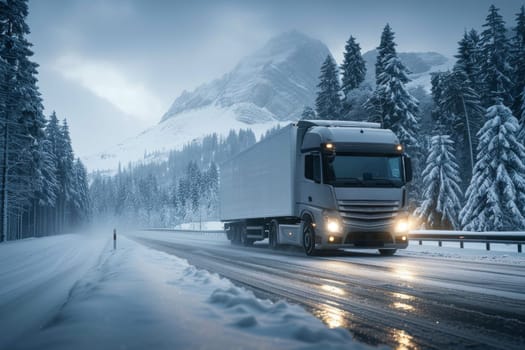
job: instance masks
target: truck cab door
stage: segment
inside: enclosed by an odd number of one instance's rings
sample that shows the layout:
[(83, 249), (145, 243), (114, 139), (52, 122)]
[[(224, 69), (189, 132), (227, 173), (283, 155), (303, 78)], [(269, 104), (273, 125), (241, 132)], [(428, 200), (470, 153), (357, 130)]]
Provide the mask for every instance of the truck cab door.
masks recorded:
[(316, 211), (326, 209), (335, 209), (334, 197), (330, 186), (323, 183), (322, 155), (318, 152), (312, 152), (303, 155), (303, 168), (302, 178), (300, 182), (299, 196), (299, 200), (301, 204), (309, 208), (309, 210)]

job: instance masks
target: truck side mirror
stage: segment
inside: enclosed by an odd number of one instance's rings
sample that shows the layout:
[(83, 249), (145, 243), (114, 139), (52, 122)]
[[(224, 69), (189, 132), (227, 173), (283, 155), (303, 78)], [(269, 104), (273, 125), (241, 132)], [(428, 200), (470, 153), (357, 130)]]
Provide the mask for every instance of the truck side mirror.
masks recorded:
[(405, 169), (405, 177), (406, 182), (408, 182), (412, 181), (413, 177), (412, 163), (411, 158), (405, 155), (404, 157), (403, 155), (403, 161)]

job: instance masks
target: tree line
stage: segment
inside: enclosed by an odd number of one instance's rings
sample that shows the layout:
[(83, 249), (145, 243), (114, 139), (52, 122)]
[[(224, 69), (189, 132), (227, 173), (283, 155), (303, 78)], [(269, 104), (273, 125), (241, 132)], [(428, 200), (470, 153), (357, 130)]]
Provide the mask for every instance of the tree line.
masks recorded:
[(218, 209), (219, 164), (254, 144), (257, 140), (255, 135), (250, 129), (236, 131), (232, 130), (224, 137), (214, 134), (203, 137), (199, 142), (195, 141), (185, 145), (179, 150), (172, 150), (164, 162), (129, 165), (125, 168), (120, 167), (115, 175), (110, 177), (95, 172), (90, 189), (90, 197), (93, 201), (93, 214), (99, 222), (118, 220), (120, 225), (151, 227), (171, 227), (181, 223), (217, 220), (219, 216)]
[(9, 0), (0, 2), (0, 200), (0, 241), (64, 232), (74, 225), (85, 221), (89, 215), (89, 195), (86, 169), (73, 153), (67, 120), (60, 123), (54, 113), (48, 118), (44, 117), (42, 99), (37, 84), (37, 64), (31, 60), (33, 53), (27, 36), (30, 32), (26, 19), (28, 12), (27, 0)]

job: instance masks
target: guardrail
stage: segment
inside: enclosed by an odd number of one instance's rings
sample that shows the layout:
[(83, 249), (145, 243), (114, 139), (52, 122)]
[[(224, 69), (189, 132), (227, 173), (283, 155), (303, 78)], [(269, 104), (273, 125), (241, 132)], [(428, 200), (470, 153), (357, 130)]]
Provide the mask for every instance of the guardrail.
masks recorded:
[(485, 243), (486, 247), (486, 250), (490, 250), (490, 243), (516, 244), (518, 253), (522, 253), (522, 245), (525, 244), (525, 232), (480, 232), (458, 231), (418, 230), (414, 230), (409, 233), (409, 239), (414, 240), (418, 240), (420, 246), (423, 241), (437, 241), (439, 246), (442, 246), (442, 241), (455, 242), (460, 242), (460, 248), (464, 248), (464, 242)]

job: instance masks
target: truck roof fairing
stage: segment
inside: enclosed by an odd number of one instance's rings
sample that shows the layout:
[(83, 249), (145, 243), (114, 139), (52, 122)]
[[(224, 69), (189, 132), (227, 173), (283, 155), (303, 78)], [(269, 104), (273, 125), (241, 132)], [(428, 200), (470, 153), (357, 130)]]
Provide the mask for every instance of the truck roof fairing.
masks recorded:
[[(313, 126), (305, 132), (301, 148), (301, 152), (319, 149), (322, 144), (331, 143), (336, 144), (337, 151), (379, 152), (383, 152), (391, 149), (392, 153), (396, 153), (394, 146), (399, 144), (399, 140), (391, 130), (376, 128), (352, 127)], [(344, 145), (344, 150), (340, 148)], [(380, 145), (382, 147), (374, 147)]]

